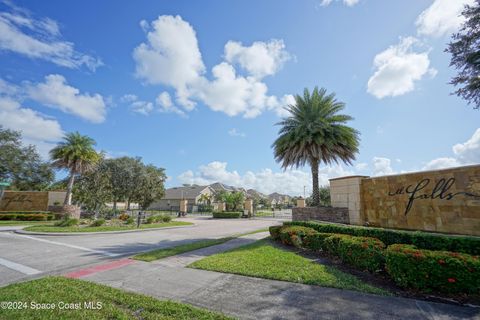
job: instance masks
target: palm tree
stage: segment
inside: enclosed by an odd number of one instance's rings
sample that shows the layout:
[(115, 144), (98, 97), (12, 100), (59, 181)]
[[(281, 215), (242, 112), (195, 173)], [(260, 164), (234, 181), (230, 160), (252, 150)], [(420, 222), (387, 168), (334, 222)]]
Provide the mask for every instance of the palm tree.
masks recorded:
[(282, 168), (305, 166), (307, 162), (311, 167), (313, 184), (312, 193), (312, 205), (316, 206), (320, 205), (319, 184), (318, 175), (320, 161), (327, 165), (341, 161), (350, 165), (358, 152), (359, 140), (359, 131), (345, 125), (346, 122), (352, 120), (351, 116), (339, 114), (337, 113), (345, 108), (345, 104), (336, 100), (334, 93), (328, 95), (323, 87), (320, 91), (316, 86), (311, 95), (305, 88), (303, 96), (295, 95), (295, 104), (287, 106), (286, 110), (290, 112), (289, 116), (276, 124), (282, 126), (279, 132), (279, 136), (272, 145), (276, 161), (281, 162)]
[(53, 162), (52, 165), (57, 168), (69, 170), (69, 174), (66, 197), (65, 198), (64, 205), (71, 205), (72, 193), (75, 177), (77, 175), (91, 171), (100, 160), (102, 156), (92, 147), (96, 144), (93, 139), (87, 136), (84, 136), (77, 132), (67, 134), (64, 138), (64, 141), (61, 142), (50, 151), (50, 157)]

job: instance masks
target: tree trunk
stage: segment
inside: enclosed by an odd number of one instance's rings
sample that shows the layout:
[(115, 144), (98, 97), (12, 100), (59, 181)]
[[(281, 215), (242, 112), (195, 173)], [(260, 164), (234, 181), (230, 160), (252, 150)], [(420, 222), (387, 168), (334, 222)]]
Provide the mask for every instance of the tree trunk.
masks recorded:
[(318, 160), (310, 160), (312, 175), (312, 206), (319, 206), (320, 204), (319, 182), (318, 169), (319, 171), (319, 164)]
[(130, 198), (128, 198), (127, 203), (127, 205), (126, 210), (130, 210)]
[(74, 182), (75, 176), (73, 172), (71, 172), (70, 175), (67, 186), (66, 195), (64, 202), (64, 205), (71, 205), (72, 203), (72, 193)]
[(117, 208), (117, 202), (116, 198), (113, 202), (113, 210), (116, 210)]

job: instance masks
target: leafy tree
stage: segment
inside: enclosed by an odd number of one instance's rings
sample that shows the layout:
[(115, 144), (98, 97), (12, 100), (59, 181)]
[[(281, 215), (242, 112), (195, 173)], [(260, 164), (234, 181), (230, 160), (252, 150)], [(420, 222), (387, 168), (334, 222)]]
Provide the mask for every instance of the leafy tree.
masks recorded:
[(11, 182), (10, 189), (23, 191), (26, 190), (44, 190), (54, 180), (54, 174), (50, 165), (46, 162), (42, 160), (34, 145), (23, 146), (20, 132), (6, 129), (0, 126), (0, 180), (7, 180)]
[(147, 209), (155, 200), (163, 197), (165, 191), (164, 187), (164, 183), (166, 179), (165, 171), (163, 168), (159, 168), (153, 165), (147, 165), (143, 166), (141, 175), (137, 181), (135, 196), (131, 200), (138, 202), (142, 209)]
[(93, 147), (95, 145), (95, 141), (90, 137), (82, 135), (77, 132), (72, 133), (68, 133), (60, 143), (50, 151), (50, 156), (52, 160), (52, 165), (60, 169), (67, 169), (69, 172), (69, 177), (64, 205), (71, 205), (72, 201), (72, 192), (76, 176), (93, 170), (97, 164), (101, 159), (101, 155), (97, 153)]
[(212, 198), (210, 194), (204, 194), (206, 193), (202, 194), (201, 194), (199, 198), (199, 202), (203, 204), (210, 205), (211, 201), (211, 197)]
[(450, 83), (459, 87), (454, 93), (467, 101), (474, 104), (474, 109), (480, 108), (480, 18), (480, 0), (476, 0), (474, 5), (467, 5), (462, 13), (466, 20), (460, 31), (452, 36), (452, 40), (448, 45), (446, 51), (452, 54), (450, 65), (454, 67), (458, 70), (458, 74), (452, 79)]
[(77, 180), (73, 193), (73, 197), (76, 203), (80, 203), (88, 210), (97, 214), (105, 207), (105, 203), (112, 199), (112, 187), (110, 183), (110, 173), (106, 168), (105, 162), (101, 161), (95, 169), (89, 172), (82, 174)]
[(281, 125), (279, 136), (273, 144), (275, 158), (277, 162), (281, 162), (283, 168), (304, 166), (307, 162), (311, 166), (312, 176), (312, 205), (316, 206), (320, 205), (319, 180), (319, 164), (322, 162), (327, 165), (341, 161), (350, 165), (358, 151), (359, 141), (359, 132), (344, 123), (353, 119), (352, 117), (337, 113), (345, 108), (345, 103), (337, 101), (334, 94), (328, 94), (324, 88), (319, 90), (316, 86), (311, 95), (307, 88), (304, 92), (303, 96), (295, 95), (295, 103), (285, 108), (291, 114), (276, 125)]
[(326, 206), (330, 206), (331, 204), (330, 191), (330, 187), (328, 186), (322, 186), (324, 187), (320, 187), (319, 192), (321, 205)]

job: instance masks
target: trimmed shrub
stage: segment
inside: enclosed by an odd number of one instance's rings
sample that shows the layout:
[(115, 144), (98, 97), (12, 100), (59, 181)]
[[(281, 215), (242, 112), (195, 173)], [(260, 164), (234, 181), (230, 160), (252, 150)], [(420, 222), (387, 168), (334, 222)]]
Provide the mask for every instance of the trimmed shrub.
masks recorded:
[(269, 232), (273, 240), (279, 240), (280, 238), (280, 232), (282, 228), (282, 226), (270, 226), (269, 228)]
[(242, 212), (213, 212), (213, 218), (233, 218), (240, 218), (242, 214)]
[(312, 228), (322, 233), (334, 233), (377, 238), (387, 245), (398, 244), (412, 244), (421, 249), (436, 250), (459, 252), (475, 255), (480, 255), (480, 237), (458, 236), (451, 236), (447, 235), (416, 231), (412, 231), (396, 230), (380, 228), (344, 225), (304, 221), (284, 222), (284, 226), (302, 226)]
[(367, 270), (373, 272), (382, 270), (384, 266), (384, 256), (383, 252), (385, 248), (385, 244), (381, 241), (377, 239), (369, 237), (364, 237), (344, 236), (339, 238), (337, 246), (337, 254), (341, 259), (344, 262), (362, 270)]
[(449, 293), (472, 293), (476, 294), (480, 293), (480, 260), (478, 256), (445, 251), (435, 251), (418, 249), (412, 245), (395, 244), (390, 246), (385, 250), (386, 262), (386, 270), (392, 278), (399, 286), (411, 288), (429, 292), (433, 291), (437, 291)]
[(17, 215), (28, 214), (53, 214), (49, 211), (0, 211), (0, 215), (3, 214), (13, 214)]
[(16, 220), (17, 215), (15, 214), (0, 214), (0, 220)]
[(303, 239), (308, 235), (316, 234), (318, 232), (313, 229), (305, 227), (297, 226), (293, 226), (289, 227), (282, 227), (279, 235), (281, 242), (288, 245), (292, 245), (296, 247), (303, 247)]
[(338, 255), (338, 250), (339, 243), (342, 238), (351, 237), (350, 235), (340, 234), (330, 234), (330, 236), (325, 238), (323, 242), (322, 249), (327, 252), (333, 255)]
[(304, 239), (303, 238), (303, 243), (304, 247), (313, 251), (318, 251), (322, 249), (323, 249), (324, 244), (324, 240), (333, 235), (330, 233), (320, 233), (319, 232), (315, 233), (306, 235)]
[(133, 217), (129, 217), (126, 221), (126, 224), (134, 224), (135, 223), (135, 219)]
[(79, 221), (80, 220), (71, 218), (72, 219), (64, 219), (56, 223), (55, 226), (66, 227), (77, 226), (79, 223)]
[(162, 215), (161, 217), (161, 221), (165, 223), (167, 223), (171, 221), (172, 219), (173, 218), (169, 215)]
[(49, 215), (47, 214), (21, 214), (16, 216), (16, 220), (19, 221), (47, 221)]
[(151, 216), (150, 216), (146, 219), (146, 223), (149, 224), (155, 223), (157, 220), (157, 216), (153, 215)]
[(104, 225), (106, 221), (104, 220), (106, 219), (96, 219), (98, 220), (94, 220), (90, 225), (90, 227), (98, 227)]

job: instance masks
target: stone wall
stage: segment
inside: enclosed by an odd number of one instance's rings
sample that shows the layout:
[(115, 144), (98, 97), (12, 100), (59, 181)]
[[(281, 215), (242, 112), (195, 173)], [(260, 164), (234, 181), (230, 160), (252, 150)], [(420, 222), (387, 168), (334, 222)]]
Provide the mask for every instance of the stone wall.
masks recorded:
[(3, 196), (0, 202), (0, 211), (47, 211), (48, 207), (48, 201), (49, 199), (48, 192), (31, 191), (5, 191)]
[(374, 226), (393, 228), (431, 231), (449, 233), (475, 235), (480, 236), (480, 165), (475, 165), (449, 169), (361, 179), (361, 200), (362, 204), (361, 217), (361, 222)]
[(298, 207), (292, 209), (292, 221), (303, 221), (314, 220), (331, 222), (338, 223), (349, 223), (348, 208), (324, 207), (306, 207), (302, 208)]

